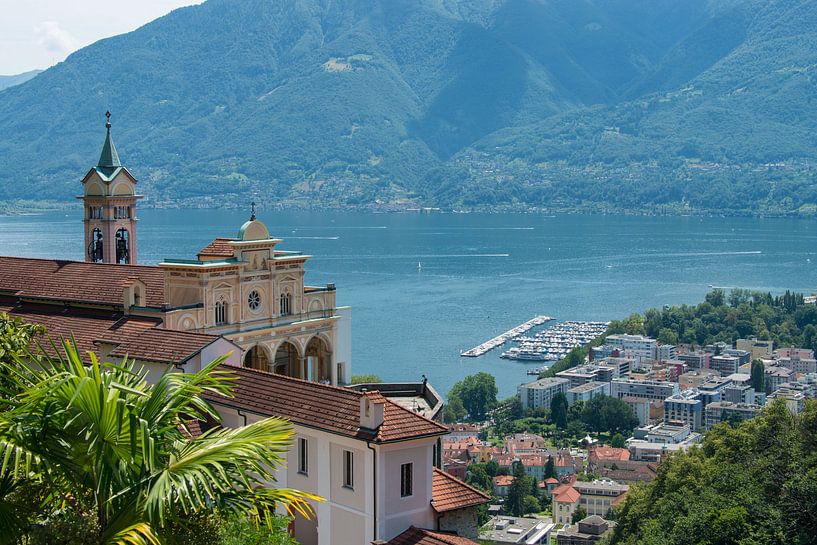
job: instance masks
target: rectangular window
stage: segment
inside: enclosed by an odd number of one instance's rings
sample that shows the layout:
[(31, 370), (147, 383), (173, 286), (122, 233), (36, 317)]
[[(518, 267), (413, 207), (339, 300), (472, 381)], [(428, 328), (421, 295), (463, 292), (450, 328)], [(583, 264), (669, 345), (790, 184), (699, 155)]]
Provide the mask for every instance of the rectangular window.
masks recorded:
[(354, 488), (354, 455), (352, 451), (343, 450), (343, 486), (349, 488)]
[(298, 438), (298, 472), (304, 474), (308, 474), (308, 441), (304, 438)]
[(401, 465), (401, 497), (407, 497), (413, 495), (413, 463), (407, 463)]

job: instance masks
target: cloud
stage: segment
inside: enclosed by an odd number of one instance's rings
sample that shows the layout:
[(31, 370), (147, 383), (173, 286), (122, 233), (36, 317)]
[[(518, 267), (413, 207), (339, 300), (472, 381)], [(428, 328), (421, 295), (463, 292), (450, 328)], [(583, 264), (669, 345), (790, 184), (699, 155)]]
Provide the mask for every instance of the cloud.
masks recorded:
[(59, 23), (55, 21), (45, 21), (35, 26), (34, 30), (37, 37), (37, 43), (50, 52), (55, 53), (69, 53), (73, 51), (77, 48), (77, 41), (71, 33), (61, 27)]

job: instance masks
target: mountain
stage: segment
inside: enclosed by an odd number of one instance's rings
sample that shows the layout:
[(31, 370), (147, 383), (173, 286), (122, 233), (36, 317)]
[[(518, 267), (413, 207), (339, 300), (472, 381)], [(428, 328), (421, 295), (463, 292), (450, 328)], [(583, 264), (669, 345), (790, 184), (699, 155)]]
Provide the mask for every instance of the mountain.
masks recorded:
[(23, 83), (33, 78), (43, 71), (41, 70), (33, 70), (14, 75), (0, 75), (0, 91), (7, 88)]
[(810, 210), (817, 201), (813, 180), (817, 148), (814, 107), (817, 6), (791, 0), (352, 0), (210, 0), (200, 5), (179, 9), (128, 34), (103, 40), (79, 51), (31, 81), (0, 92), (0, 135), (0, 157), (0, 199), (67, 198), (76, 194), (78, 181), (99, 153), (105, 109), (113, 111), (114, 135), (123, 159), (140, 180), (143, 192), (157, 205), (172, 200), (206, 204), (243, 199), (321, 205), (414, 202), (460, 206), (538, 206), (564, 208), (698, 207), (712, 209), (770, 211)]

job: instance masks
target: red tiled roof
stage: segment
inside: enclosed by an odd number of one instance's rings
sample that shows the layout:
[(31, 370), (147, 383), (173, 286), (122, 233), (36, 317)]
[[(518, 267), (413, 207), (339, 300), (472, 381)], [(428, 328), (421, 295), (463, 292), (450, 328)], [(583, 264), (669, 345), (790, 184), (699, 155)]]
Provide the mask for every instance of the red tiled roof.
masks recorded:
[(605, 446), (598, 446), (594, 447), (591, 447), (589, 454), (589, 458), (591, 462), (612, 460), (613, 461), (627, 461), (630, 457), (630, 453), (628, 449)]
[(151, 328), (143, 331), (137, 335), (126, 339), (110, 352), (110, 356), (124, 357), (126, 356), (143, 361), (178, 363), (182, 362), (196, 355), (204, 348), (219, 339), (219, 336), (166, 329)]
[(433, 500), (432, 507), (438, 513), (480, 505), (488, 502), (491, 498), (481, 491), (454, 477), (434, 467), (432, 486), (432, 496)]
[[(212, 394), (205, 395), (212, 402), (268, 416), (278, 416), (286, 418), (297, 424), (359, 439), (380, 442), (397, 441), (416, 437), (444, 435), (447, 431), (444, 426), (400, 406), (384, 397), (378, 391), (360, 392), (351, 389), (324, 385), (244, 367), (228, 366), (239, 377), (234, 381), (233, 398)], [(360, 399), (367, 395), (374, 403), (384, 403), (384, 422), (375, 430), (360, 428)]]
[(452, 534), (442, 532), (438, 532), (422, 529), (411, 526), (407, 530), (388, 541), (387, 545), (478, 545), (477, 543), (469, 539)]
[(0, 290), (22, 297), (123, 306), (123, 289), (128, 282), (137, 279), (146, 285), (145, 306), (158, 307), (165, 303), (164, 284), (164, 271), (156, 266), (123, 265), (0, 256)]
[[(42, 324), (46, 329), (46, 334), (59, 346), (60, 338), (73, 338), (81, 355), (91, 352), (99, 352), (99, 343), (116, 345), (110, 355), (117, 357), (126, 355), (139, 360), (167, 363), (186, 361), (219, 337), (156, 328), (158, 320), (135, 316), (125, 316), (121, 313), (101, 310), (30, 303), (19, 303), (16, 299), (0, 296), (0, 311), (13, 318), (18, 317), (27, 322)], [(51, 356), (56, 356), (48, 338), (40, 336), (39, 340), (44, 350)]]
[(497, 476), (493, 477), (492, 481), (495, 486), (509, 486), (514, 482), (514, 477), (510, 475), (503, 475), (501, 476)]
[(559, 482), (556, 478), (552, 477), (548, 477), (544, 482), (547, 484), (558, 484)]
[(229, 243), (237, 239), (218, 237), (197, 253), (199, 261), (202, 257), (217, 258), (227, 258), (234, 257), (234, 249)]
[(556, 502), (563, 503), (576, 503), (580, 499), (581, 495), (577, 490), (570, 485), (562, 485), (553, 490), (552, 495)]

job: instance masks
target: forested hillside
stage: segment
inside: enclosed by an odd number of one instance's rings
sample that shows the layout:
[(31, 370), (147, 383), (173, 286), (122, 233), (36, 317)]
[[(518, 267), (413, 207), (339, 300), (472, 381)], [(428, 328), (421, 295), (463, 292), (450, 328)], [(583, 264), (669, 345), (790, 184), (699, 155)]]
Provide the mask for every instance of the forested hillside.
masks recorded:
[(814, 75), (817, 64), (817, 5), (792, 0), (479, 0), (209, 0), (201, 5), (180, 9), (133, 32), (97, 42), (30, 81), (0, 92), (0, 199), (69, 198), (101, 147), (104, 110), (114, 111), (114, 133), (122, 158), (140, 180), (149, 202), (234, 200), (252, 195), (261, 200), (320, 205), (412, 202), (450, 206), (537, 206), (576, 209), (641, 208), (813, 213), (817, 202), (817, 148)]
[(757, 417), (733, 427), (724, 423), (707, 433), (702, 446), (687, 453), (674, 454), (661, 464), (655, 482), (632, 489), (618, 516), (618, 524), (610, 545), (762, 545), (771, 544), (808, 545), (817, 543), (817, 521), (814, 514), (817, 509), (817, 402), (809, 400), (803, 413), (792, 416), (783, 400), (776, 400)]

